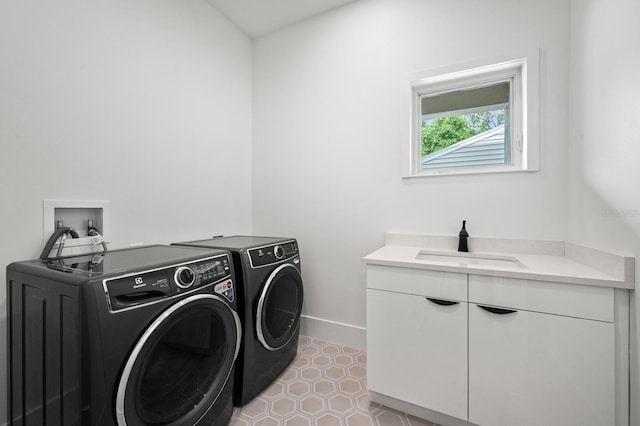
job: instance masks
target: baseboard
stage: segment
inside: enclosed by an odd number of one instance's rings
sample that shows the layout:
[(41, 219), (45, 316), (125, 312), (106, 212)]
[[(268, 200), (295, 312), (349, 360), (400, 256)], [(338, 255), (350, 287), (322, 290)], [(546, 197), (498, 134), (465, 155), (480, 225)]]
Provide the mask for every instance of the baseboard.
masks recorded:
[(366, 328), (349, 324), (342, 323), (325, 319), (302, 315), (301, 322), (300, 334), (319, 339), (360, 350), (366, 350)]

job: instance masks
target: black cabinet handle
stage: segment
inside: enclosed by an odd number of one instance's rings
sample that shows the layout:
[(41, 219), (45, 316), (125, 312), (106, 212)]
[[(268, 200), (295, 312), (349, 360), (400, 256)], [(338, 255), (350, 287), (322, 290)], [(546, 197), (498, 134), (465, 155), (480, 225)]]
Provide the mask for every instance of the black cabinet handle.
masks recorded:
[(487, 306), (480, 305), (476, 305), (480, 308), (492, 313), (501, 315), (513, 313), (517, 312), (516, 310), (512, 310), (499, 308)]
[(439, 299), (432, 298), (426, 297), (426, 299), (436, 304), (443, 306), (449, 306), (458, 304), (459, 302), (452, 301)]

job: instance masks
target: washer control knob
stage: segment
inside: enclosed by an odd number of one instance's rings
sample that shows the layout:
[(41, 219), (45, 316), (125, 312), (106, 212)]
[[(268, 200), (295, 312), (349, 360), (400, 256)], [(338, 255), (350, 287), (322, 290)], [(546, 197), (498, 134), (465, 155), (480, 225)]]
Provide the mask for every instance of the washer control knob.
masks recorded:
[(191, 287), (195, 281), (195, 273), (191, 268), (184, 266), (177, 268), (174, 276), (176, 284), (181, 288), (185, 289)]
[(274, 252), (276, 259), (280, 260), (281, 259), (284, 257), (284, 252), (283, 248), (279, 245), (276, 245), (274, 248)]

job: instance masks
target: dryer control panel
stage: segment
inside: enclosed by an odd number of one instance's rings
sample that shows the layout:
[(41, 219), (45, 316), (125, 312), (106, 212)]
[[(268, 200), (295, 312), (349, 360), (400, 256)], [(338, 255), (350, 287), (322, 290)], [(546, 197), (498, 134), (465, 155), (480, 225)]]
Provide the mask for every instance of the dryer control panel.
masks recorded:
[(140, 272), (103, 280), (103, 286), (106, 294), (109, 310), (113, 312), (125, 309), (137, 307), (182, 294), (221, 281), (226, 281), (224, 295), (228, 300), (233, 301), (231, 274), (231, 264), (228, 254), (153, 270)]
[(285, 260), (298, 255), (298, 247), (296, 241), (293, 240), (269, 246), (254, 248), (247, 250), (251, 263), (252, 268), (265, 266)]

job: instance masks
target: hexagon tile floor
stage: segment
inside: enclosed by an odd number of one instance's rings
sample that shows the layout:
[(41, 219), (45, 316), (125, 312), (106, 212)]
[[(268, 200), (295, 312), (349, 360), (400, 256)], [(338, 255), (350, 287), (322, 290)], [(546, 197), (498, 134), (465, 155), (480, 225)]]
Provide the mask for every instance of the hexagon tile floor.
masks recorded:
[(369, 401), (366, 385), (366, 352), (338, 345), (300, 335), (298, 354), (291, 364), (276, 381), (260, 395), (243, 407), (235, 409), (229, 426), (245, 426), (249, 425), (264, 426), (365, 426), (369, 425), (384, 426), (438, 426), (438, 425), (392, 410)]

